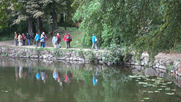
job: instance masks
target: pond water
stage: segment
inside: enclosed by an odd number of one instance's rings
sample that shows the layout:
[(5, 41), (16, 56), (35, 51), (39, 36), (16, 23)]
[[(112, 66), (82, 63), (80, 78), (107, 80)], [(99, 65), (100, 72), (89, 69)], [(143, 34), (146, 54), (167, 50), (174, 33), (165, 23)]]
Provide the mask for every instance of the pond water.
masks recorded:
[(110, 67), (90, 64), (86, 65), (78, 64), (74, 65), (65, 63), (53, 62), (49, 65), (45, 65), (44, 62), (36, 62), (36, 64), (31, 64), (27, 61), (14, 63), (16, 62), (8, 60), (0, 64), (0, 102), (143, 102), (181, 102), (181, 89), (174, 84), (174, 80), (167, 78), (170, 76), (163, 77), (143, 75), (133, 75), (131, 68), (127, 67), (113, 67), (115, 66)]

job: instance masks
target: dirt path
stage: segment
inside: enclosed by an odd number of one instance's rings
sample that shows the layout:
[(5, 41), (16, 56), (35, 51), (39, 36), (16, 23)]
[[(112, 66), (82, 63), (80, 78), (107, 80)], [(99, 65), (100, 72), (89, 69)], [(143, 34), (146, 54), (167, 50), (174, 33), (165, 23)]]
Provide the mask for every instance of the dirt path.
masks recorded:
[[(173, 53), (166, 53), (168, 54), (164, 53), (160, 53), (156, 56), (155, 57), (155, 58), (159, 58), (174, 59), (181, 59), (181, 53), (175, 52), (171, 52)], [(0, 44), (0, 46), (7, 46), (16, 47), (14, 45), (14, 41), (1, 41)], [(20, 47), (29, 48), (33, 48), (37, 47), (33, 45), (31, 46), (22, 46)], [(145, 52), (141, 55), (144, 56), (149, 56), (148, 53)], [(82, 49), (85, 51), (89, 51), (91, 49)], [(103, 52), (104, 50), (99, 49), (98, 51)], [(79, 50), (79, 48), (72, 48), (70, 49), (75, 49)], [(53, 48), (51, 47), (45, 47), (48, 48)], [(64, 49), (66, 48), (62, 48), (60, 49)]]
[[(0, 46), (4, 46), (8, 47), (6, 46), (16, 47), (29, 48), (36, 48), (36, 46), (34, 45), (28, 46), (30, 45), (22, 46), (14, 46), (14, 41), (0, 41)], [(80, 48), (69, 48), (71, 49), (80, 50)], [(90, 49), (83, 49), (83, 51), (90, 51)], [(103, 52), (105, 50), (98, 49), (99, 52)], [(54, 48), (52, 47), (45, 47), (48, 48)], [(65, 48), (60, 48), (63, 49), (67, 49)], [(94, 49), (94, 51), (95, 51), (95, 50)]]

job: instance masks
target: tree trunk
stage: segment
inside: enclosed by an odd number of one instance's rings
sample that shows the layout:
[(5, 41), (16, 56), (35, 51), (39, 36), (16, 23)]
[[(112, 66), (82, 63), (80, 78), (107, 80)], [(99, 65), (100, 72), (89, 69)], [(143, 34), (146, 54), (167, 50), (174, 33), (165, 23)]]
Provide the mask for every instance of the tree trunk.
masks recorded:
[(54, 8), (53, 9), (52, 15), (53, 19), (54, 31), (58, 29), (57, 18), (57, 14)]
[(36, 28), (35, 24), (35, 20), (34, 18), (32, 23), (33, 29), (33, 35), (35, 38), (36, 32)]
[(64, 17), (63, 13), (61, 15), (60, 22), (62, 25), (64, 21)]
[(33, 35), (33, 27), (32, 22), (32, 18), (30, 18), (32, 17), (28, 18), (28, 32), (32, 37)]
[(66, 29), (66, 14), (65, 17), (65, 22), (64, 20), (65, 24), (65, 31)]
[(42, 33), (42, 24), (43, 26), (41, 19), (41, 17), (38, 17), (37, 20), (37, 33), (40, 34)]

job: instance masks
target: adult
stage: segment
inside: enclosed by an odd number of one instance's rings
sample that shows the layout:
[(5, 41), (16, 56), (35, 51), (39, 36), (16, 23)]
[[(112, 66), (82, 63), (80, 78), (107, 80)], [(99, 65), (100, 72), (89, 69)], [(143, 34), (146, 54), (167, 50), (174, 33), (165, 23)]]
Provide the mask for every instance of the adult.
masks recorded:
[(23, 45), (25, 45), (26, 37), (23, 32), (22, 35)]
[(17, 46), (18, 42), (18, 36), (16, 32), (15, 31), (14, 41), (14, 45)]
[(93, 34), (92, 40), (92, 44), (91, 51), (95, 45), (95, 47), (97, 52), (97, 36), (96, 38), (95, 34)]
[(41, 46), (42, 47), (44, 48), (45, 46), (44, 47), (45, 43), (44, 45), (45, 41), (45, 37), (42, 33), (40, 38)]
[(61, 39), (61, 38), (59, 34), (58, 32), (56, 38), (57, 36), (57, 42), (58, 48), (61, 48), (61, 43), (60, 45)]
[(45, 39), (44, 46), (45, 48), (46, 44), (47, 37), (45, 33), (46, 32), (41, 33), (43, 34), (45, 38), (43, 39)]
[(28, 32), (26, 36), (28, 44), (29, 45), (31, 45), (30, 42), (31, 37), (29, 33)]
[(37, 32), (35, 37), (36, 45), (38, 47), (39, 47), (39, 43), (40, 37), (38, 33)]
[(52, 39), (52, 41), (54, 48), (56, 48), (57, 38), (55, 33)]
[(21, 46), (22, 45), (21, 40), (22, 42), (22, 37), (20, 33), (19, 32), (18, 38), (19, 46)]
[(66, 49), (70, 48), (70, 43), (72, 40), (72, 38), (69, 32), (67, 35), (65, 32), (64, 39), (66, 45)]

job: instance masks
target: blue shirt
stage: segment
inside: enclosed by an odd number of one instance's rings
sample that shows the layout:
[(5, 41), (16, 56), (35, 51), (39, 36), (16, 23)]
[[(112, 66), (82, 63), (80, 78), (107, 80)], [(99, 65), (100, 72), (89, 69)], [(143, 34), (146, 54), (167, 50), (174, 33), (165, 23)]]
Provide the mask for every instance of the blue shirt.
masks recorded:
[(55, 35), (52, 39), (52, 43), (57, 43), (57, 37)]
[(98, 81), (94, 76), (93, 78), (93, 85), (97, 85), (97, 81)]
[(39, 41), (40, 38), (39, 34), (36, 34), (35, 39), (37, 41)]
[(56, 81), (58, 77), (58, 73), (54, 72), (53, 73), (53, 77)]
[(38, 71), (36, 75), (37, 80), (41, 79), (40, 78), (40, 73)]
[(97, 39), (95, 35), (92, 37), (92, 43), (93, 43), (97, 42), (94, 40)]

